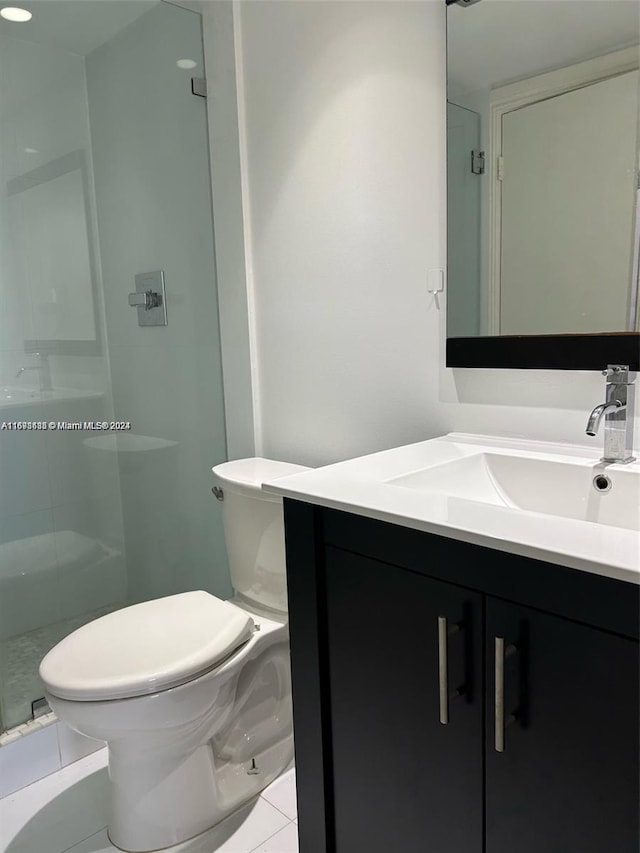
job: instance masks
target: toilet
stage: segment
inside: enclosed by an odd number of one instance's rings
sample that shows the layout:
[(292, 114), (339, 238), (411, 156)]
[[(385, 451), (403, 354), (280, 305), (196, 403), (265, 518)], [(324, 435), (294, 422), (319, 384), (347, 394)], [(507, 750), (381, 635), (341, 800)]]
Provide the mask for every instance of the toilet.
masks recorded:
[(111, 796), (109, 838), (116, 847), (137, 853), (169, 847), (205, 831), (260, 791), (282, 772), (293, 757), (293, 744), (282, 499), (260, 490), (263, 482), (307, 470), (301, 466), (256, 458), (223, 463), (213, 469), (222, 489), (224, 529), (235, 596), (226, 602), (204, 591), (190, 591), (126, 607), (88, 623), (62, 640), (44, 658), (39, 668), (49, 704), (59, 718), (77, 732), (107, 742)]

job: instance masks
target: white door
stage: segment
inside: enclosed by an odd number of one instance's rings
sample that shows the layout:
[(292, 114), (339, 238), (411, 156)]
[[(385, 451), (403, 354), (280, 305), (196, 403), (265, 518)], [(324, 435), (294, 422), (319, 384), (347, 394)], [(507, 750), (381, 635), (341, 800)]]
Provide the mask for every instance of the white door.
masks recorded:
[(502, 128), (502, 149), (503, 163), (500, 296), (500, 334), (541, 334), (619, 331), (628, 329), (629, 292), (631, 276), (631, 249), (637, 151), (638, 71), (632, 71), (504, 114)]

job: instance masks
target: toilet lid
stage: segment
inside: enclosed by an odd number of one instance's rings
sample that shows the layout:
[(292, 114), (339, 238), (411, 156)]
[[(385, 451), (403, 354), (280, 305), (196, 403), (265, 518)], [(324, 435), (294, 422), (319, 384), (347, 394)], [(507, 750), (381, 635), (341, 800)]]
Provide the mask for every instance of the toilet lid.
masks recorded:
[(82, 701), (95, 701), (139, 696), (167, 689), (197, 677), (225, 659), (253, 635), (253, 621), (249, 615), (235, 605), (217, 598), (204, 591), (192, 591), (130, 606), (96, 619), (73, 632), (54, 647), (45, 657), (40, 666), (40, 676), (49, 692), (60, 698)]

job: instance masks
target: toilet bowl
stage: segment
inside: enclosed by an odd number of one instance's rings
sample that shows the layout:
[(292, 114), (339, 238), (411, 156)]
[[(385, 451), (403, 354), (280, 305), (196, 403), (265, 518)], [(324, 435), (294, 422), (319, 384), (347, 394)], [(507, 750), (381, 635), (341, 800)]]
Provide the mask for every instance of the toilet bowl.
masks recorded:
[(282, 505), (278, 498), (260, 491), (261, 482), (304, 470), (301, 466), (256, 459), (226, 463), (213, 469), (224, 490), (223, 517), (235, 597), (225, 602), (203, 591), (191, 591), (127, 607), (85, 625), (64, 639), (46, 655), (39, 668), (49, 702), (58, 717), (79, 733), (108, 742), (111, 799), (109, 838), (118, 848), (138, 853), (166, 848), (205, 831), (269, 784), (293, 758), (290, 668), (289, 663)]

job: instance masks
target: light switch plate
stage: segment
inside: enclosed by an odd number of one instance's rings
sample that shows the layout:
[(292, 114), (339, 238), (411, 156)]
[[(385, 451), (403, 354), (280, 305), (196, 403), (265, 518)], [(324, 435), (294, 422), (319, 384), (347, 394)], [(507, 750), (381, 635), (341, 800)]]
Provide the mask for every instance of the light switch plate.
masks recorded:
[(427, 273), (427, 288), (429, 293), (436, 294), (444, 291), (444, 270), (440, 269), (429, 269)]

